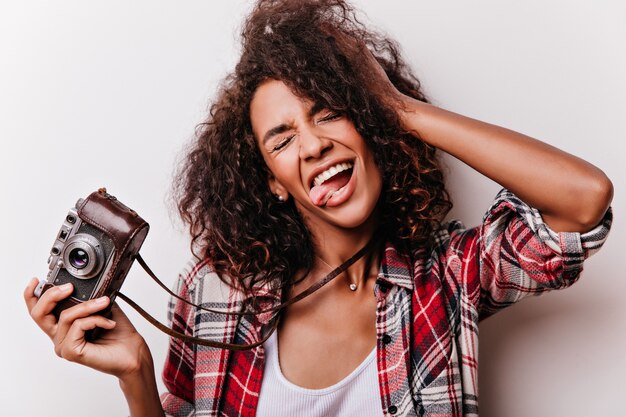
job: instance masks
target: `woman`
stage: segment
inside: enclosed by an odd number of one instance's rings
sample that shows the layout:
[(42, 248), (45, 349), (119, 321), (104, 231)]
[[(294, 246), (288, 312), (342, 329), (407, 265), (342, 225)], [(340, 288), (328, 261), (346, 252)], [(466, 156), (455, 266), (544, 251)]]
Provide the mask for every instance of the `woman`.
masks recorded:
[[(526, 296), (571, 285), (578, 278), (584, 258), (602, 245), (610, 225), (611, 182), (599, 169), (579, 159), (518, 133), (429, 106), (418, 82), (403, 63), (393, 42), (362, 27), (344, 1), (284, 1), (260, 1), (244, 25), (242, 56), (233, 74), (227, 79), (178, 177), (179, 210), (190, 226), (197, 258), (177, 283), (180, 296), (195, 304), (229, 313), (245, 311), (259, 314), (240, 315), (211, 313), (178, 301), (171, 306), (172, 328), (193, 336), (239, 345), (261, 344), (251, 349), (235, 351), (198, 346), (172, 339), (163, 377), (169, 392), (158, 398), (150, 350), (118, 307), (112, 320), (96, 315), (110, 300), (94, 300), (65, 311), (57, 323), (51, 312), (56, 304), (71, 293), (71, 287), (50, 289), (38, 300), (32, 294), (36, 281), (25, 288), (25, 300), (34, 320), (51, 337), (59, 356), (117, 376), (133, 416), (154, 415), (430, 415), (477, 415), (477, 322)], [(464, 230), (459, 222), (440, 223), (451, 206), (436, 157), (439, 149), (456, 157), (505, 187), (479, 227)], [(299, 301), (277, 310), (276, 306), (304, 292), (365, 247), (364, 255), (336, 278)], [(100, 340), (86, 343), (84, 332), (97, 327), (110, 330)]]

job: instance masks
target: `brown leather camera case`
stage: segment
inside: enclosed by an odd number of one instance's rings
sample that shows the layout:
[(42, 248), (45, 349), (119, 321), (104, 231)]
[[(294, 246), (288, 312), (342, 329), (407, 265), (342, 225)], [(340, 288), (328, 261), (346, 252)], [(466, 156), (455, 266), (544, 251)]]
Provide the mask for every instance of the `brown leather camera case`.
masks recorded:
[[(77, 207), (78, 215), (83, 221), (105, 232), (114, 242), (115, 252), (111, 265), (98, 288), (91, 298), (97, 298), (106, 295), (112, 299), (108, 309), (100, 314), (108, 314), (110, 307), (146, 237), (149, 229), (149, 224), (134, 211), (123, 204), (115, 197), (107, 193), (106, 189), (102, 188), (92, 193)], [(60, 315), (61, 311), (82, 302), (78, 299), (70, 297), (59, 303), (55, 309), (55, 315)], [(43, 293), (54, 285), (48, 283), (43, 288)]]

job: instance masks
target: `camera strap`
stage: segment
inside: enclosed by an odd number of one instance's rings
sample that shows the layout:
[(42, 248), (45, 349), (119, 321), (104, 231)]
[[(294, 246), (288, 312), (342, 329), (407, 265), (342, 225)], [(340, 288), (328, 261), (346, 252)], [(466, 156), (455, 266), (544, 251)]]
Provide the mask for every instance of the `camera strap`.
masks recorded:
[(376, 232), (371, 240), (355, 254), (320, 280), (292, 298), (274, 307), (268, 309), (253, 311), (231, 312), (215, 310), (194, 304), (170, 290), (168, 286), (158, 279), (154, 273), (148, 266), (139, 253), (135, 258), (147, 274), (162, 288), (173, 297), (182, 302), (201, 310), (217, 314), (242, 316), (249, 315), (257, 315), (263, 313), (274, 313), (270, 321), (267, 333), (263, 335), (259, 341), (251, 344), (236, 344), (224, 343), (190, 336), (176, 331), (158, 321), (127, 296), (118, 291), (116, 296), (123, 300), (149, 322), (157, 328), (172, 337), (194, 344), (230, 350), (246, 350), (260, 346), (271, 336), (278, 326), (280, 312), (287, 307), (317, 291), (345, 271), (357, 261), (373, 249), (377, 241), (378, 241)]

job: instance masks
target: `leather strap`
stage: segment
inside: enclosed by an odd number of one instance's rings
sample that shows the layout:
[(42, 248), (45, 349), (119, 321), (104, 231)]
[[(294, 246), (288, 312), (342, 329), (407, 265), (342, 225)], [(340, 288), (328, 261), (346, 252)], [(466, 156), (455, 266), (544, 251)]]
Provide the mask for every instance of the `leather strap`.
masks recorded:
[(185, 303), (201, 310), (218, 314), (243, 316), (246, 315), (257, 315), (263, 313), (275, 313), (271, 319), (267, 334), (263, 335), (259, 341), (252, 344), (236, 344), (224, 343), (190, 336), (176, 331), (161, 323), (144, 310), (131, 299), (119, 291), (116, 295), (123, 300), (149, 322), (164, 333), (187, 342), (199, 345), (231, 350), (245, 350), (254, 348), (260, 346), (271, 336), (278, 326), (280, 316), (280, 312), (290, 305), (310, 295), (327, 284), (339, 275), (344, 272), (373, 248), (378, 239), (376, 233), (369, 242), (354, 255), (332, 271), (319, 281), (315, 283), (294, 297), (274, 307), (268, 309), (255, 311), (231, 312), (215, 310), (196, 305), (181, 297), (169, 289), (169, 287), (159, 280), (139, 254), (136, 255), (136, 259), (145, 271), (156, 283), (173, 297)]
[(189, 343), (217, 348), (238, 351), (251, 349), (260, 346), (271, 336), (278, 326), (278, 313), (270, 320), (271, 326), (267, 334), (262, 337), (260, 341), (250, 344), (236, 344), (224, 343), (190, 336), (176, 331), (168, 327), (157, 320), (144, 310), (131, 299), (120, 292), (118, 292), (117, 297), (122, 299), (130, 306), (149, 322), (157, 328), (170, 336), (184, 341)]

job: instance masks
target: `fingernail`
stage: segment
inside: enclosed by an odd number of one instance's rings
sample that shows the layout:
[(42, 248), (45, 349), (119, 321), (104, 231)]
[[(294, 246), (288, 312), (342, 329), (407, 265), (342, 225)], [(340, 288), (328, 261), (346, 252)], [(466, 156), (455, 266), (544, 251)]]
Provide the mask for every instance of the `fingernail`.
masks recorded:
[(65, 284), (64, 284), (58, 287), (63, 291), (66, 291), (72, 288), (72, 284), (71, 283), (67, 283)]
[(94, 300), (96, 304), (105, 304), (107, 302), (108, 298), (109, 297), (104, 296), (102, 297), (100, 297)]

